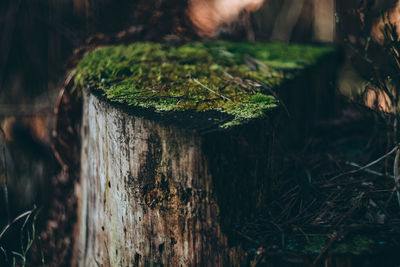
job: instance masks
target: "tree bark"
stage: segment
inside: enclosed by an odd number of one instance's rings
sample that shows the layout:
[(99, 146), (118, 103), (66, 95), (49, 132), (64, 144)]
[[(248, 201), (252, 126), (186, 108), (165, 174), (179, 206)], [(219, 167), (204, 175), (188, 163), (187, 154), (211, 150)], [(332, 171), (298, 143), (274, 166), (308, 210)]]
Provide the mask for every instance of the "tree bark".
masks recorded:
[[(246, 261), (244, 251), (239, 247), (229, 245), (227, 234), (233, 223), (239, 223), (241, 219), (249, 215), (251, 208), (263, 194), (267, 187), (265, 178), (270, 170), (267, 158), (270, 154), (265, 152), (272, 141), (269, 134), (263, 131), (254, 131), (255, 125), (227, 133), (223, 132), (200, 133), (186, 129), (182, 129), (125, 113), (88, 92), (84, 97), (82, 132), (83, 137), (81, 163), (81, 184), (78, 192), (81, 196), (80, 207), (80, 226), (77, 243), (77, 261), (79, 266), (93, 266), (96, 262), (109, 266), (140, 266), (152, 263), (175, 266), (183, 265), (192, 266), (214, 266), (239, 265)], [(229, 230), (223, 233), (222, 228)]]

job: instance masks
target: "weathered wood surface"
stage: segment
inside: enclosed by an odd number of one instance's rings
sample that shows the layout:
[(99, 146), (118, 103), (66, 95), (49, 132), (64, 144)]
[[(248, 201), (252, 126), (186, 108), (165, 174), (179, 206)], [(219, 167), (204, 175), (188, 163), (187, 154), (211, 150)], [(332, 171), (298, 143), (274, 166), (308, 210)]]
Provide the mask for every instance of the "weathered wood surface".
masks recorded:
[[(107, 266), (141, 266), (153, 263), (174, 266), (217, 266), (238, 265), (246, 261), (244, 253), (239, 247), (229, 247), (227, 236), (221, 229), (224, 224), (230, 225), (232, 220), (246, 215), (249, 210), (247, 203), (254, 203), (250, 198), (259, 198), (251, 191), (258, 187), (260, 193), (264, 184), (260, 179), (268, 170), (265, 150), (268, 134), (262, 139), (263, 132), (246, 131), (235, 135), (235, 140), (231, 140), (222, 134), (210, 134), (202, 136), (193, 131), (178, 129), (172, 126), (164, 126), (156, 122), (129, 115), (90, 94), (85, 94), (84, 101), (82, 132), (83, 137), (81, 163), (80, 211), (78, 239), (76, 243), (76, 254), (78, 266), (95, 266), (99, 264)], [(229, 144), (234, 146), (224, 150), (221, 148)]]

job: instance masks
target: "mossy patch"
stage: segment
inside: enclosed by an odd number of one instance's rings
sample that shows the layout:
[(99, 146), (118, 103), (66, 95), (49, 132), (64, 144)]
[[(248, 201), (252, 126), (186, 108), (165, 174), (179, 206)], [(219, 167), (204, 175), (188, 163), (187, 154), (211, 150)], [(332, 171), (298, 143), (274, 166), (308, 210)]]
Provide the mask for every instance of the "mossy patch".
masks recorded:
[[(332, 247), (330, 251), (335, 254), (348, 254), (359, 255), (363, 253), (367, 253), (372, 251), (372, 250), (377, 243), (369, 237), (360, 235), (356, 235), (349, 238), (336, 242)], [(329, 238), (324, 236), (318, 236), (310, 239), (309, 243), (305, 247), (304, 251), (308, 253), (316, 253), (316, 254), (320, 253), (329, 242)]]
[(127, 46), (111, 46), (98, 49), (88, 54), (78, 65), (75, 74), (75, 85), (80, 88), (87, 86), (94, 90), (99, 90), (111, 101), (117, 102), (144, 108), (152, 108), (155, 112), (184, 111), (188, 110), (197, 112), (216, 111), (232, 115), (231, 121), (225, 121), (219, 126), (224, 127), (240, 124), (251, 119), (263, 117), (267, 111), (277, 106), (277, 101), (271, 93), (273, 89), (280, 86), (285, 80), (292, 79), (298, 71), (307, 66), (314, 64), (323, 56), (334, 51), (329, 47), (256, 43), (244, 42), (236, 43), (221, 41), (190, 43), (179, 46), (156, 43), (137, 43)]

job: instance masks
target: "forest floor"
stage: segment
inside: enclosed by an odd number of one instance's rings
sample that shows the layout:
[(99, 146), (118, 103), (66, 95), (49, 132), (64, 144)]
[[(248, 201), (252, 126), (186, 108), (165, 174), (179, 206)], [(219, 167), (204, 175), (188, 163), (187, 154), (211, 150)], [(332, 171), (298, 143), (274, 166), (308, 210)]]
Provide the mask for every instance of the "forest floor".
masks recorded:
[(388, 145), (388, 133), (390, 138), (391, 126), (386, 123), (385, 116), (365, 107), (340, 99), (338, 114), (331, 120), (318, 123), (315, 131), (302, 149), (287, 156), (274, 191), (269, 201), (260, 208), (256, 216), (233, 232), (237, 238), (248, 244), (249, 250), (254, 256), (253, 266), (302, 266), (330, 264), (335, 261), (336, 266), (399, 266), (400, 260), (396, 256), (400, 243), (400, 202), (396, 194), (393, 174), (394, 146)]

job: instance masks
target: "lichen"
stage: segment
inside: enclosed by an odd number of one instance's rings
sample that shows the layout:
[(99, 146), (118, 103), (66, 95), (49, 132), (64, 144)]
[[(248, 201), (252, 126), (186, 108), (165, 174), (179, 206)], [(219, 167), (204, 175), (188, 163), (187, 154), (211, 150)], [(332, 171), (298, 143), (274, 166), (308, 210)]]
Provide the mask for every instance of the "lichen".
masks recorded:
[(77, 88), (87, 86), (95, 90), (99, 90), (111, 101), (146, 108), (152, 108), (155, 112), (184, 111), (189, 110), (197, 112), (210, 111), (217, 111), (232, 115), (233, 119), (219, 126), (226, 127), (236, 125), (248, 120), (264, 116), (268, 110), (278, 105), (277, 101), (271, 94), (271, 89), (278, 87), (286, 80), (294, 77), (295, 72), (317, 62), (320, 57), (333, 51), (331, 47), (324, 47), (240, 42), (240, 43), (217, 41), (209, 42), (190, 43), (180, 46), (156, 43), (137, 43), (127, 46), (109, 46), (98, 49), (90, 53), (81, 61), (77, 67), (74, 80)]

